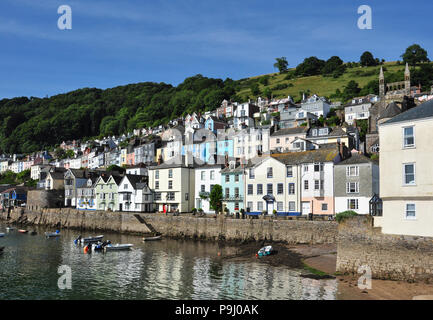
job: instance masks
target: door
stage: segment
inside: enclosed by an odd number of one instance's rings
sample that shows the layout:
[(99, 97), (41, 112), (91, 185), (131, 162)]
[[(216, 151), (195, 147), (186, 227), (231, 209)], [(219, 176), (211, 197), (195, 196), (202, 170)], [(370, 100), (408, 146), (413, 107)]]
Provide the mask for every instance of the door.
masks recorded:
[(302, 214), (305, 215), (309, 215), (307, 214), (311, 213), (311, 203), (309, 202), (302, 202)]
[(272, 215), (273, 214), (274, 206), (274, 202), (267, 202), (267, 211), (268, 215)]

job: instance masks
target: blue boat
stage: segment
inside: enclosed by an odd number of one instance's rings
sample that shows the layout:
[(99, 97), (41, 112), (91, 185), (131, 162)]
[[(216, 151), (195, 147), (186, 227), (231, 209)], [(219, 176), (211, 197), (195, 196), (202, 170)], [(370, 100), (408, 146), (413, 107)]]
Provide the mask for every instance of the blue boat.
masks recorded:
[(258, 252), (258, 256), (266, 256), (271, 254), (273, 250), (272, 246), (268, 246), (261, 248)]

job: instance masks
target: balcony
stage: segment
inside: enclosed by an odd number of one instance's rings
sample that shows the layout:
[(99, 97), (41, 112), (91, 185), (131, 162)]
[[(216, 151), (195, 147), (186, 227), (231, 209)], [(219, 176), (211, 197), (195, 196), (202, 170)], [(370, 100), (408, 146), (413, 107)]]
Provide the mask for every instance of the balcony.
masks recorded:
[(231, 201), (235, 202), (239, 201), (243, 201), (243, 196), (239, 195), (234, 195), (236, 196), (232, 196), (226, 197), (228, 196), (223, 197), (222, 201), (224, 201), (231, 202)]
[(209, 192), (199, 192), (199, 197), (202, 198), (209, 198), (210, 194)]

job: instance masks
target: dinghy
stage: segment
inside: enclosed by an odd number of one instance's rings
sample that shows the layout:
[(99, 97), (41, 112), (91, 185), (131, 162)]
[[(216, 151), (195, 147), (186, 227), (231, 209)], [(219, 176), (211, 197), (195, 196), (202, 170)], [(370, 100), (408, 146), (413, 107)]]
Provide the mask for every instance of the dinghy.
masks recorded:
[(16, 229), (12, 227), (11, 227), (6, 227), (7, 232), (8, 231), (12, 231)]
[(28, 231), (29, 230), (19, 229), (18, 232), (23, 233), (27, 233)]
[(152, 241), (161, 240), (162, 238), (162, 237), (160, 234), (159, 236), (149, 237), (145, 237), (144, 236), (143, 241)]
[(264, 256), (269, 255), (271, 254), (273, 250), (272, 246), (268, 246), (261, 248), (258, 252), (258, 256)]
[(53, 233), (47, 232), (45, 232), (45, 236), (48, 238), (53, 238), (58, 237), (60, 236), (60, 232), (59, 230), (55, 230), (57, 231)]
[(81, 234), (75, 241), (74, 239), (74, 243), (79, 243), (83, 244), (96, 243), (100, 241), (101, 241), (104, 236), (102, 235), (90, 237), (84, 238), (81, 237)]
[(126, 250), (130, 250), (133, 246), (133, 244), (116, 244), (114, 245), (110, 244), (106, 246), (105, 245), (104, 249), (106, 252), (109, 251), (115, 251)]
[(5, 236), (5, 233), (0, 233), (0, 238)]

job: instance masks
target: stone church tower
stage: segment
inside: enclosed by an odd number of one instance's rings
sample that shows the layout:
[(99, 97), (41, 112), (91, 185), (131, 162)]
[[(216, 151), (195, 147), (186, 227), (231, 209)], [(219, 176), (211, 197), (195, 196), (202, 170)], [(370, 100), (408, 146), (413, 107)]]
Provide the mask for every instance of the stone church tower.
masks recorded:
[(405, 91), (407, 96), (411, 95), (410, 94), (411, 85), (410, 72), (409, 68), (408, 63), (406, 63), (405, 74), (404, 73), (405, 81)]
[(379, 95), (380, 97), (384, 97), (385, 95), (385, 82), (383, 70), (383, 68), (382, 66), (380, 70), (379, 81)]

